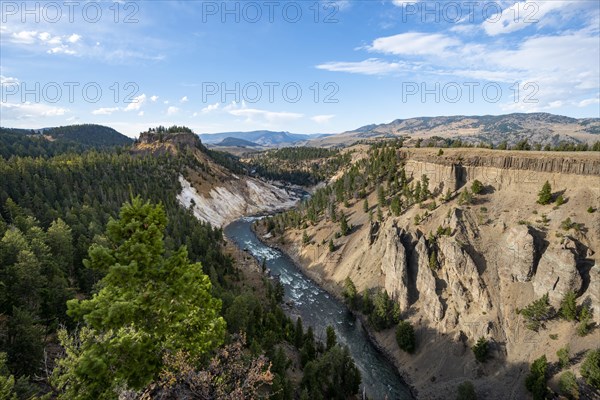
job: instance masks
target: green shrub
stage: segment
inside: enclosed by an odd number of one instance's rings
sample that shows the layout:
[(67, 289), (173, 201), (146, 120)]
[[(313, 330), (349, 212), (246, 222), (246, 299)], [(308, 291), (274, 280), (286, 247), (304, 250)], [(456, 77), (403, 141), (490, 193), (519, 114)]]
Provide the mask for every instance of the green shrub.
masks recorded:
[(567, 371), (560, 375), (559, 382), (559, 389), (560, 393), (566, 396), (570, 399), (579, 399), (579, 389), (576, 378), (573, 372)]
[(457, 395), (456, 399), (459, 400), (477, 400), (475, 389), (471, 381), (465, 381), (458, 386), (457, 391)]
[(410, 353), (414, 353), (416, 346), (416, 342), (414, 330), (410, 322), (406, 321), (401, 321), (398, 325), (396, 332), (396, 339), (399, 347), (404, 351)]
[(581, 374), (588, 384), (597, 389), (600, 389), (600, 347), (595, 350), (589, 350), (581, 367)]
[(546, 356), (544, 355), (533, 362), (530, 368), (530, 372), (527, 376), (525, 381), (525, 385), (528, 391), (532, 393), (534, 400), (545, 400), (548, 393), (546, 382), (547, 362)]
[(589, 333), (589, 329), (591, 320), (591, 310), (588, 305), (584, 305), (581, 309), (579, 316), (579, 324), (577, 328), (578, 335), (583, 337)]
[(577, 313), (576, 294), (574, 291), (570, 290), (565, 293), (564, 297), (561, 301), (559, 311), (561, 317), (568, 321), (574, 321), (577, 317)]
[(550, 203), (552, 199), (552, 195), (551, 186), (547, 180), (538, 194), (538, 198), (537, 203), (544, 205), (545, 205)]
[(483, 191), (484, 187), (482, 183), (480, 181), (476, 180), (474, 180), (471, 186), (471, 190), (473, 193), (474, 194), (479, 194)]
[(472, 349), (475, 356), (476, 360), (483, 363), (487, 360), (488, 356), (489, 349), (489, 345), (488, 341), (484, 337), (480, 337)]
[(552, 318), (554, 314), (554, 309), (550, 306), (548, 294), (546, 294), (539, 299), (534, 301), (526, 307), (518, 312), (526, 319), (526, 327), (537, 332), (544, 322)]
[(569, 367), (568, 366), (570, 362), (569, 351), (569, 346), (567, 345), (566, 347), (559, 349), (556, 353), (559, 359), (559, 363), (562, 369), (563, 368)]

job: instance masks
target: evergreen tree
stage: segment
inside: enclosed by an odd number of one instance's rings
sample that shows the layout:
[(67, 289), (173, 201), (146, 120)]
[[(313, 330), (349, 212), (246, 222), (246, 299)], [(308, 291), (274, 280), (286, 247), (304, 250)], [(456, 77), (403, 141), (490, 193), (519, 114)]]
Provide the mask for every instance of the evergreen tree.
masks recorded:
[(336, 341), (336, 336), (334, 328), (332, 326), (328, 325), (326, 329), (326, 350), (329, 350), (336, 345), (337, 339)]
[(395, 216), (400, 216), (402, 204), (400, 198), (397, 196), (395, 196), (392, 200), (390, 207), (390, 209)]
[(332, 238), (331, 240), (330, 238), (328, 246), (329, 250), (329, 252), (334, 252), (335, 250), (335, 246)]
[(548, 392), (546, 382), (547, 377), (546, 376), (548, 366), (546, 356), (544, 355), (533, 362), (530, 368), (530, 372), (527, 376), (525, 381), (525, 385), (528, 391), (532, 393), (534, 400), (544, 400)]
[(483, 184), (478, 180), (474, 180), (471, 186), (471, 190), (473, 194), (480, 194), (483, 190)]
[(552, 199), (551, 185), (547, 180), (538, 194), (538, 198), (537, 203), (542, 204), (540, 205), (545, 205), (550, 203)]
[(87, 267), (106, 274), (99, 285), (100, 290), (89, 300), (72, 300), (68, 302), (68, 314), (86, 325), (72, 338), (63, 330), (58, 334), (68, 356), (59, 361), (53, 377), (54, 385), (64, 390), (64, 398), (73, 399), (105, 398), (114, 396), (115, 390), (122, 385), (140, 389), (156, 377), (162, 365), (163, 355), (168, 352), (184, 351), (194, 360), (222, 344), (225, 330), (224, 320), (219, 315), (221, 302), (211, 296), (211, 284), (199, 263), (190, 264), (184, 246), (166, 258), (163, 234), (167, 221), (163, 207), (142, 202), (138, 197), (121, 208), (120, 219), (109, 221), (106, 232), (110, 246), (94, 245), (89, 249), (89, 258), (85, 263)]
[(475, 356), (476, 360), (482, 363), (486, 361), (487, 361), (488, 356), (489, 346), (488, 342), (483, 336), (478, 339), (478, 340), (472, 349)]
[(363, 210), (366, 214), (369, 210), (369, 204), (367, 199), (365, 199), (363, 203)]
[(574, 321), (577, 317), (577, 313), (576, 294), (574, 291), (570, 290), (566, 292), (564, 297), (561, 302), (559, 312), (562, 317), (568, 321)]
[(294, 344), (296, 348), (300, 349), (302, 346), (304, 342), (304, 332), (303, 328), (302, 319), (298, 316), (296, 323), (295, 331), (294, 336)]
[(456, 399), (459, 400), (477, 400), (477, 398), (474, 386), (471, 381), (465, 381), (458, 386), (457, 391), (457, 395)]
[(401, 321), (398, 325), (396, 332), (396, 339), (399, 347), (404, 351), (409, 353), (413, 353), (416, 347), (416, 343), (414, 330), (411, 324), (407, 321)]
[(600, 389), (600, 348), (596, 348), (598, 349), (588, 351), (585, 359), (581, 367), (581, 376), (585, 379), (588, 384), (596, 389)]
[(377, 191), (378, 202), (381, 207), (385, 206), (386, 204), (386, 200), (385, 191), (383, 185), (379, 185)]
[(378, 222), (383, 222), (383, 213), (381, 208), (378, 204), (377, 211), (377, 218)]
[(344, 236), (348, 235), (351, 229), (348, 223), (346, 215), (343, 212), (340, 219), (340, 226), (341, 234)]

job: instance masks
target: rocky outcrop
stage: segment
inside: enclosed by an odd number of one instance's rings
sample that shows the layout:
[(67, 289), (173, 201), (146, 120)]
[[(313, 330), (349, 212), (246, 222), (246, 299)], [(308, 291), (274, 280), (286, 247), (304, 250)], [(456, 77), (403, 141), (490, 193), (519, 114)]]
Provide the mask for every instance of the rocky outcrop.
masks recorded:
[(193, 147), (202, 144), (199, 138), (196, 134), (188, 132), (169, 133), (163, 132), (144, 132), (140, 134), (138, 141), (139, 144), (166, 143), (171, 143), (178, 146), (189, 146)]
[(531, 280), (534, 271), (535, 255), (535, 246), (534, 239), (526, 225), (519, 225), (509, 229), (504, 238), (504, 253), (498, 255), (503, 258), (503, 262), (500, 264), (498, 272), (505, 281), (527, 282)]
[(421, 236), (416, 245), (410, 257), (409, 268), (411, 274), (415, 279), (415, 284), (423, 315), (431, 321), (436, 322), (441, 321), (444, 316), (444, 308), (437, 293), (436, 279), (428, 263), (429, 257), (425, 237)]
[(222, 227), (232, 221), (243, 216), (255, 214), (260, 212), (292, 207), (300, 198), (294, 193), (256, 179), (247, 177), (239, 178), (235, 184), (224, 184), (220, 186), (213, 187), (208, 194), (199, 193), (195, 187), (181, 175), (179, 180), (183, 189), (177, 198), (181, 205), (186, 208), (191, 208), (194, 214), (199, 220), (207, 222), (216, 227)]
[(378, 249), (383, 253), (381, 268), (382, 272), (385, 276), (384, 287), (387, 292), (398, 304), (401, 312), (405, 312), (409, 306), (408, 283), (407, 258), (407, 252), (402, 242), (402, 236), (406, 233), (396, 226), (393, 226), (387, 230), (383, 236), (378, 239)]
[(575, 254), (569, 249), (556, 246), (546, 249), (539, 262), (533, 283), (534, 290), (537, 296), (541, 296), (548, 293), (551, 304), (557, 306), (566, 293), (571, 290), (576, 292), (580, 291), (582, 284), (582, 278), (576, 266), (577, 262)]
[(491, 304), (489, 296), (480, 277), (475, 264), (467, 252), (460, 247), (453, 238), (441, 237), (438, 240), (440, 250), (443, 256), (443, 261), (441, 273), (448, 285), (447, 289), (450, 293), (453, 301), (461, 312), (469, 312), (470, 307), (477, 307), (478, 309), (486, 312), (490, 310)]
[[(578, 158), (557, 153), (536, 154), (530, 155), (525, 152), (517, 155), (500, 152), (493, 152), (483, 155), (461, 153), (460, 157), (431, 157), (414, 150), (400, 150), (400, 156), (410, 162), (422, 162), (433, 165), (420, 168), (420, 173), (425, 173), (429, 170), (442, 175), (443, 169), (432, 166), (439, 165), (450, 169), (459, 165), (463, 168), (471, 167), (484, 168), (494, 168), (502, 170), (516, 170), (551, 173), (586, 175), (600, 175), (600, 161), (596, 158)], [(447, 174), (448, 178), (456, 179), (456, 174)]]

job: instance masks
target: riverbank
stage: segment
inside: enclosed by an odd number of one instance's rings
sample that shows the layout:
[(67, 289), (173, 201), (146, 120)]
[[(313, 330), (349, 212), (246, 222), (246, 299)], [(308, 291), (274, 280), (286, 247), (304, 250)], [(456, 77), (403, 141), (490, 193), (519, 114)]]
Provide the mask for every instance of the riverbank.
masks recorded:
[[(256, 229), (256, 225), (252, 224), (251, 228), (258, 240), (266, 246), (276, 249), (291, 260), (305, 276), (341, 303), (346, 304), (342, 293), (343, 289), (340, 285), (322, 278), (318, 273), (307, 268), (303, 261), (296, 252), (292, 251), (289, 245), (279, 243), (271, 237), (265, 237), (265, 232)], [(355, 318), (359, 320), (362, 328), (368, 339), (375, 349), (393, 366), (398, 377), (409, 390), (413, 398), (418, 398), (418, 391), (410, 377), (403, 369), (399, 361), (382, 342), (378, 337), (378, 333), (372, 329), (366, 317), (362, 313), (347, 308)]]

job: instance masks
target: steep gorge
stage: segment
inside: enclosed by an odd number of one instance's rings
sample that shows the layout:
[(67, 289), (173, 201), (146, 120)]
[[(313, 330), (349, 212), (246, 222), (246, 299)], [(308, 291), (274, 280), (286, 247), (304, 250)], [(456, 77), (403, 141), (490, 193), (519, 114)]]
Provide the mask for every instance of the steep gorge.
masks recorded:
[[(305, 230), (311, 242), (303, 245), (303, 230), (289, 230), (284, 234), (285, 249), (312, 277), (333, 292), (339, 294), (345, 278), (350, 277), (358, 289), (384, 288), (399, 306), (403, 317), (414, 323), (418, 340), (418, 351), (412, 356), (398, 350), (393, 330), (375, 333), (376, 339), (393, 358), (423, 398), (443, 398), (465, 379), (471, 379), (484, 399), (527, 398), (523, 382), (530, 362), (544, 354), (553, 362), (557, 350), (568, 345), (574, 355), (596, 346), (600, 338), (597, 328), (585, 337), (577, 336), (574, 323), (554, 319), (538, 332), (527, 330), (521, 316), (515, 312), (547, 293), (551, 304), (557, 308), (566, 291), (573, 290), (578, 294), (577, 304), (590, 304), (594, 321), (600, 323), (600, 273), (596, 254), (600, 246), (600, 223), (598, 210), (589, 214), (588, 208), (597, 209), (600, 204), (600, 161), (595, 154), (512, 152), (449, 149), (442, 155), (436, 155), (437, 149), (402, 149), (400, 153), (408, 179), (428, 176), (430, 189), (437, 203), (427, 212), (415, 204), (396, 217), (388, 213), (382, 222), (370, 222), (359, 200), (341, 208), (354, 228), (350, 235), (335, 239), (339, 225), (323, 220)], [(490, 340), (493, 358), (484, 365), (476, 362), (469, 348), (481, 335)], [(560, 206), (536, 204), (537, 195), (545, 180), (550, 183), (556, 196), (561, 193), (568, 201)], [(459, 192), (469, 186), (478, 179), (485, 188), (470, 204), (458, 204)], [(332, 239), (336, 244), (336, 250), (330, 253), (323, 244)], [(566, 218), (578, 224), (576, 229), (563, 229)], [(378, 203), (374, 192), (368, 196), (369, 204)], [(436, 234), (438, 227), (449, 229), (449, 234)], [(442, 199), (449, 189), (452, 198)], [(418, 214), (420, 222), (417, 226), (414, 221)]]

